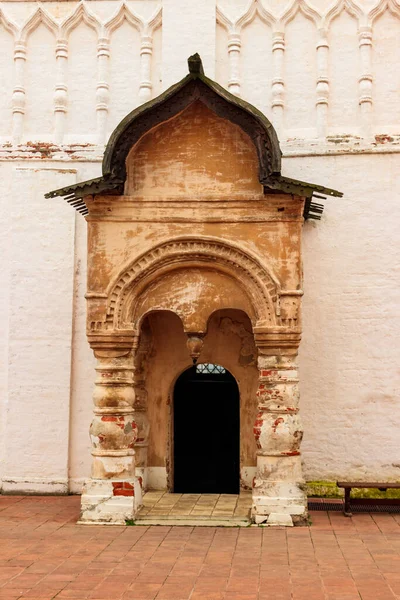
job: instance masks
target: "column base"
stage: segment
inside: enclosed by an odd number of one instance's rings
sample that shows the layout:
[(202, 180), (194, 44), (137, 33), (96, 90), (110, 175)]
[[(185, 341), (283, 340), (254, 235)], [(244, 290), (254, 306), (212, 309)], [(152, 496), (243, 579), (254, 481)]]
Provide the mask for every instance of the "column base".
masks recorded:
[(264, 481), (262, 489), (254, 487), (252, 497), (252, 507), (251, 514), (253, 522), (257, 524), (264, 524), (270, 526), (282, 526), (307, 525), (308, 513), (307, 497), (305, 493), (299, 486), (294, 483), (284, 483), (272, 482), (268, 484)]
[(80, 523), (91, 524), (107, 524), (125, 525), (127, 520), (134, 520), (138, 511), (142, 505), (142, 490), (139, 478), (135, 477), (122, 480), (112, 480), (90, 479), (86, 480), (82, 489), (81, 504), (81, 512)]
[(266, 517), (263, 515), (255, 515), (254, 520), (255, 524), (266, 526), (278, 526), (293, 527), (294, 525), (293, 521), (292, 516), (287, 514), (281, 513), (271, 513)]
[(308, 506), (303, 477), (302, 477), (300, 456), (268, 456), (258, 455), (257, 460), (258, 465), (256, 476), (253, 482), (252, 499), (252, 509), (251, 513), (253, 522), (259, 524), (264, 523), (270, 526), (277, 525), (281, 526), (306, 525), (308, 518)]

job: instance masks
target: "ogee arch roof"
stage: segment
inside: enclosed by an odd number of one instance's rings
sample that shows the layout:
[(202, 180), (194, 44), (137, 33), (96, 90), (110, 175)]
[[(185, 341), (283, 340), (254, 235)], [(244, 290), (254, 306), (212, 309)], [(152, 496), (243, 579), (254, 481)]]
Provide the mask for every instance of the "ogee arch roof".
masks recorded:
[(217, 115), (238, 125), (251, 139), (257, 151), (259, 170), (259, 179), (266, 191), (271, 189), (307, 197), (305, 217), (321, 218), (322, 206), (311, 202), (312, 195), (316, 191), (326, 195), (342, 196), (340, 192), (312, 184), (286, 178), (281, 175), (281, 152), (276, 132), (270, 121), (255, 107), (227, 91), (221, 86), (204, 75), (200, 55), (196, 54), (188, 58), (189, 72), (187, 76), (154, 99), (140, 106), (127, 115), (119, 124), (113, 132), (106, 147), (102, 165), (102, 176), (91, 180), (78, 183), (47, 193), (46, 198), (62, 196), (82, 214), (89, 213), (83, 198), (90, 195), (103, 194), (119, 195), (123, 193), (126, 176), (126, 159), (131, 149), (142, 136), (157, 125), (166, 121), (175, 116), (195, 101), (201, 101)]

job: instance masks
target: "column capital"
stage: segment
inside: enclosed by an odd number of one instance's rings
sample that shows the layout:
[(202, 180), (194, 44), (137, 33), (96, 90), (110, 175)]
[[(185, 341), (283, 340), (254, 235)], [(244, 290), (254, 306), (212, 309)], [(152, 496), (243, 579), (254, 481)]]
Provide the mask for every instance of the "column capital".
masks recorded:
[(133, 350), (137, 348), (138, 342), (138, 335), (132, 331), (125, 331), (123, 332), (104, 332), (98, 333), (88, 332), (87, 336), (90, 346), (93, 350), (97, 358), (114, 358), (126, 356)]
[(253, 330), (255, 343), (258, 350), (262, 355), (277, 356), (281, 356), (296, 355), (301, 339), (301, 328), (297, 327), (292, 328), (280, 327), (269, 328), (267, 327), (259, 327), (255, 326)]

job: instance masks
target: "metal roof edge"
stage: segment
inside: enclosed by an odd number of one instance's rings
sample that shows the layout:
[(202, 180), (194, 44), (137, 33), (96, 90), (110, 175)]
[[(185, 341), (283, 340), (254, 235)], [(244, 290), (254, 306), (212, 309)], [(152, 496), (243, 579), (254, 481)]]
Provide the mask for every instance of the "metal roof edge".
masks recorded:
[(104, 193), (115, 192), (122, 193), (124, 182), (117, 179), (103, 176), (89, 180), (66, 186), (57, 190), (53, 190), (45, 194), (45, 198), (53, 198), (59, 196), (63, 197), (70, 204), (79, 212), (85, 215), (89, 213), (83, 198), (86, 196)]
[(342, 197), (343, 193), (334, 189), (320, 185), (289, 178), (279, 174), (272, 175), (262, 181), (265, 189), (279, 190), (285, 193), (300, 195), (306, 198), (303, 214), (305, 220), (310, 219), (320, 220), (325, 206), (319, 202), (314, 202), (315, 197), (319, 200), (325, 200), (327, 196), (334, 197)]

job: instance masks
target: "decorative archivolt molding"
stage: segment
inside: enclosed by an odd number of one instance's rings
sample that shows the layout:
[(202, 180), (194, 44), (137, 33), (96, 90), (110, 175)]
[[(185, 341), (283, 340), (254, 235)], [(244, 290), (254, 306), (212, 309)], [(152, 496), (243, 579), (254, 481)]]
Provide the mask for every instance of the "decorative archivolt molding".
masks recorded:
[[(117, 330), (132, 327), (132, 323), (129, 322), (132, 317), (135, 302), (143, 286), (164, 272), (181, 267), (188, 263), (198, 265), (210, 265), (215, 269), (220, 269), (228, 273), (244, 285), (253, 305), (256, 316), (258, 322), (276, 325), (279, 312), (279, 302), (280, 286), (275, 276), (256, 258), (249, 253), (224, 241), (210, 238), (176, 238), (159, 245), (144, 253), (123, 269), (117, 280), (111, 284), (107, 293), (107, 301), (106, 328)], [(98, 324), (92, 324), (96, 329)]]
[(0, 25), (2, 25), (6, 31), (10, 33), (15, 37), (16, 37), (18, 32), (18, 28), (17, 24), (10, 20), (6, 15), (1, 7), (0, 8)]
[(155, 11), (152, 16), (145, 24), (144, 29), (144, 33), (148, 35), (153, 34), (162, 24), (162, 8), (160, 5)]
[(230, 33), (237, 34), (244, 28), (251, 23), (252, 23), (256, 16), (260, 17), (261, 21), (270, 26), (272, 26), (276, 21), (276, 19), (271, 12), (266, 9), (260, 0), (251, 0), (246, 9), (234, 22), (217, 6), (216, 13), (217, 22), (222, 26)]
[(266, 9), (260, 0), (252, 0), (248, 6), (246, 10), (238, 19), (235, 24), (235, 28), (239, 31), (254, 20), (257, 15), (263, 23), (271, 26), (276, 23), (276, 19), (271, 12)]
[(89, 10), (85, 2), (83, 1), (78, 4), (73, 12), (67, 17), (63, 21), (60, 26), (60, 37), (67, 39), (72, 31), (83, 22), (89, 27), (91, 28), (100, 36), (102, 32), (103, 26), (99, 19)]
[(291, 4), (285, 11), (278, 19), (277, 21), (280, 27), (284, 29), (287, 24), (294, 19), (298, 12), (302, 13), (305, 17), (309, 19), (317, 26), (319, 25), (321, 18), (320, 13), (305, 0), (292, 0)]
[(134, 28), (141, 32), (143, 28), (143, 23), (142, 19), (138, 16), (129, 8), (124, 1), (120, 6), (116, 12), (104, 25), (104, 32), (107, 38), (109, 37), (113, 31), (117, 29), (126, 21)]
[(216, 11), (216, 20), (218, 24), (219, 24), (229, 32), (233, 30), (234, 24), (220, 8), (217, 4)]
[(367, 13), (353, 0), (340, 0), (335, 2), (334, 2), (324, 15), (322, 16), (321, 27), (329, 29), (330, 26), (333, 20), (339, 16), (344, 10), (351, 16), (356, 19), (359, 25), (364, 25), (367, 21)]
[(383, 14), (388, 11), (395, 16), (400, 19), (400, 3), (395, 0), (381, 0), (375, 7), (374, 6), (368, 14), (368, 24), (372, 26), (375, 20), (379, 18)]
[(138, 30), (141, 35), (152, 35), (155, 30), (161, 25), (162, 19), (162, 8), (158, 7), (153, 14), (147, 21), (143, 19), (132, 10), (132, 8), (127, 5), (125, 1), (120, 6), (113, 16), (108, 21), (101, 25), (102, 29), (102, 35), (108, 37), (126, 21), (134, 28)]
[(37, 27), (41, 24), (45, 25), (54, 35), (55, 37), (59, 37), (59, 26), (58, 24), (43, 6), (40, 5), (36, 10), (29, 18), (28, 20), (19, 31), (18, 39), (25, 43), (29, 35), (35, 31)]

